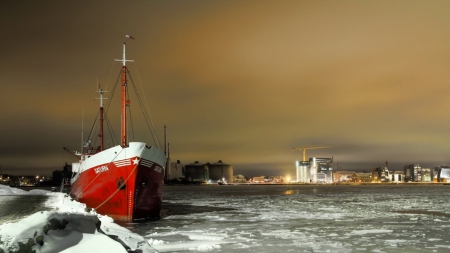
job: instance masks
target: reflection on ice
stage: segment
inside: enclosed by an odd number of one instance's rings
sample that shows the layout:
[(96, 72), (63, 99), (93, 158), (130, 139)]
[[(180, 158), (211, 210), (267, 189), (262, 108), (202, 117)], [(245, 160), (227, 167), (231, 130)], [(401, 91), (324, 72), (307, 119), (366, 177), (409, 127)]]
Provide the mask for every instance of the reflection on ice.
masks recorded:
[(448, 200), (450, 195), (450, 187), (441, 185), (343, 186), (312, 185), (310, 186), (228, 186), (224, 187), (204, 186), (192, 186), (166, 187), (164, 199), (168, 205), (177, 206), (184, 210), (173, 211), (161, 220), (132, 228), (145, 236), (154, 247), (162, 252), (205, 251), (216, 252), (376, 252), (447, 252), (450, 247), (450, 213)]
[(394, 230), (378, 229), (374, 229), (370, 230), (354, 230), (349, 233), (349, 234), (356, 235), (363, 235), (370, 234), (387, 233), (392, 233), (393, 231)]

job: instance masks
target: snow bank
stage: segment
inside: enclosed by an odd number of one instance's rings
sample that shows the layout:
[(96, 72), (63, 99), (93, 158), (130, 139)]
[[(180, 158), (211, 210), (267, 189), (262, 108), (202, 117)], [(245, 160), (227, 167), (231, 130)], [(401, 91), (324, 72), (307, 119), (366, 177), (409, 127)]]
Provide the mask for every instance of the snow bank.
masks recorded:
[(95, 211), (87, 212), (85, 204), (74, 201), (67, 195), (62, 193), (55, 193), (39, 190), (27, 192), (19, 189), (11, 188), (7, 186), (0, 186), (0, 195), (46, 194), (50, 196), (45, 205), (55, 210), (38, 212), (27, 217), (15, 223), (8, 223), (0, 225), (0, 253), (21, 252), (35, 252), (37, 253), (64, 252), (68, 253), (73, 252), (128, 252), (132, 251), (143, 252), (158, 252), (151, 247), (144, 237), (133, 233), (127, 229), (116, 224), (110, 217), (97, 214)]
[(28, 191), (23, 190), (16, 188), (12, 188), (6, 185), (4, 185), (0, 184), (0, 195), (44, 195), (48, 193), (48, 191), (40, 189), (35, 189)]
[(45, 212), (38, 212), (16, 223), (8, 223), (0, 227), (0, 234), (1, 246), (4, 252), (57, 252), (126, 252), (126, 250), (117, 242), (100, 232), (100, 223), (98, 218), (94, 215), (89, 215), (73, 213)]

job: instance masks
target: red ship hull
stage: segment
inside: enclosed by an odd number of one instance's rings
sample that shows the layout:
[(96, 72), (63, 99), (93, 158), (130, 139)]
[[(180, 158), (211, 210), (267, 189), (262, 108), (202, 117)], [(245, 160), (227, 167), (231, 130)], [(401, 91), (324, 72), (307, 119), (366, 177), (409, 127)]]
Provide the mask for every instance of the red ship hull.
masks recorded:
[[(165, 157), (160, 151), (154, 148), (145, 147), (141, 149), (135, 145), (144, 146), (144, 143), (130, 143), (130, 147), (122, 148), (118, 146), (86, 158), (84, 162), (74, 164), (73, 167), (78, 165), (80, 173), (72, 183), (71, 196), (77, 200), (96, 210), (98, 213), (109, 216), (116, 220), (130, 221), (143, 219), (156, 218), (160, 217), (160, 212), (162, 199)], [(131, 156), (123, 155), (119, 155), (105, 163), (97, 163), (114, 152), (114, 154), (121, 153), (129, 153)], [(100, 159), (95, 157), (100, 155)]]

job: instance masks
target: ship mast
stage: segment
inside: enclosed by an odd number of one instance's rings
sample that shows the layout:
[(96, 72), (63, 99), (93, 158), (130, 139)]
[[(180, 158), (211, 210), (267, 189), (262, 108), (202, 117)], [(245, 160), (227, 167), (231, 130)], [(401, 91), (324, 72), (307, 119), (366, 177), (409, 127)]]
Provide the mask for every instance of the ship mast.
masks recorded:
[(128, 146), (127, 135), (127, 126), (126, 121), (127, 123), (126, 111), (126, 107), (130, 105), (130, 100), (127, 100), (126, 96), (127, 92), (127, 79), (126, 74), (127, 72), (126, 61), (133, 62), (133, 60), (126, 60), (126, 43), (123, 43), (123, 54), (122, 59), (116, 59), (116, 61), (121, 61), (122, 63), (121, 78), (121, 146), (124, 147)]
[(100, 131), (99, 135), (100, 139), (100, 151), (103, 151), (104, 149), (104, 132), (103, 128), (104, 116), (103, 99), (108, 99), (103, 97), (103, 93), (108, 91), (104, 91), (100, 88), (100, 84), (98, 88), (98, 92), (100, 96), (100, 98), (95, 98), (100, 100)]

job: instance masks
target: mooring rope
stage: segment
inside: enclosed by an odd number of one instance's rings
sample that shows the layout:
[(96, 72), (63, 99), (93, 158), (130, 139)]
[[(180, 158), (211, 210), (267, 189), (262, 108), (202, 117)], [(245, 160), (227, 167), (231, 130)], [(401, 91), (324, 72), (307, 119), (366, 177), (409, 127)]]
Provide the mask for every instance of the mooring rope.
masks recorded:
[[(118, 187), (108, 198), (95, 208), (93, 209), (96, 210), (104, 204), (109, 200), (124, 186), (136, 169), (139, 165), (139, 161), (138, 164), (136, 164), (131, 172), (121, 185), (119, 186)], [(145, 149), (143, 149), (139, 157), (141, 159), (142, 159), (142, 155)]]
[[(75, 198), (77, 201), (79, 197), (95, 180), (95, 179), (99, 177), (102, 173), (98, 173), (90, 183), (75, 197)], [(108, 167), (120, 154), (125, 148), (122, 148), (122, 149), (106, 166)]]

